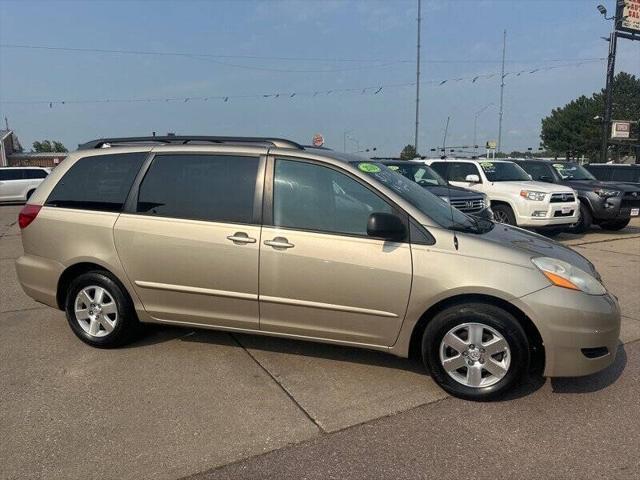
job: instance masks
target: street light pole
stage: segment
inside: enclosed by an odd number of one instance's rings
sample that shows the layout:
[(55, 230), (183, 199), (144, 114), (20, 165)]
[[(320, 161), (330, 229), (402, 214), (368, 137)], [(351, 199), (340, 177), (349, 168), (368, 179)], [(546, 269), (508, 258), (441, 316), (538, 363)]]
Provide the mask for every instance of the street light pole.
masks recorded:
[(416, 74), (416, 95), (415, 118), (415, 124), (414, 147), (417, 155), (418, 153), (418, 144), (419, 122), (419, 114), (420, 92), (420, 52), (421, 10), (421, 0), (418, 0), (417, 34), (417, 51)]
[(501, 79), (500, 101), (499, 116), (499, 126), (497, 146), (497, 152), (501, 152), (502, 140), (503, 109), (504, 89), (505, 85), (504, 81), (505, 75), (505, 65), (506, 43), (506, 37), (507, 33), (506, 28), (503, 33), (503, 47), (502, 56)]
[(480, 114), (486, 110), (488, 108), (496, 105), (492, 102), (491, 102), (476, 112), (474, 116), (474, 130), (473, 139), (474, 153), (477, 157), (478, 150), (477, 141), (477, 122)]

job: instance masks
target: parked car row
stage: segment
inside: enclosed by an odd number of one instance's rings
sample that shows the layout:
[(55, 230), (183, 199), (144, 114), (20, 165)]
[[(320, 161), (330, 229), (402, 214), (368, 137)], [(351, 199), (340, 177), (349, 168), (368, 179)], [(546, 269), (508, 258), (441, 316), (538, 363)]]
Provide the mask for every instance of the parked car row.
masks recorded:
[[(597, 180), (588, 170), (576, 163), (558, 161), (514, 159), (510, 160), (454, 159), (417, 159), (410, 162), (385, 162), (410, 179), (412, 168), (402, 165), (413, 164), (429, 165), (445, 183), (437, 187), (446, 192), (446, 183), (454, 188), (482, 194), (496, 221), (502, 223), (543, 231), (552, 234), (568, 231), (581, 234), (595, 224), (606, 230), (619, 230), (627, 226), (632, 218), (640, 215), (640, 183)], [(593, 170), (604, 172), (600, 165), (592, 165)], [(628, 173), (637, 169), (621, 167)], [(427, 188), (432, 188), (424, 181), (418, 182)]]
[(463, 198), (484, 211), (495, 194), (507, 200), (515, 218), (535, 226), (575, 221), (578, 204), (571, 188), (531, 181), (515, 163), (463, 161), (432, 163), (453, 181), (471, 186), (472, 192), (447, 187), (423, 164), (406, 162), (421, 168), (398, 174), (404, 164), (388, 166), (356, 156), (301, 145), (284, 139), (176, 136), (94, 140), (72, 153), (44, 180), (18, 216), (24, 252), (15, 265), (23, 290), (37, 301), (65, 311), (70, 327), (77, 337), (93, 347), (116, 347), (134, 339), (141, 323), (156, 323), (260, 334), (373, 349), (401, 356), (418, 355), (437, 383), (454, 396), (483, 401), (506, 393), (525, 377), (532, 365), (541, 365), (546, 376), (574, 376), (595, 373), (615, 361), (620, 326), (618, 299), (608, 292), (594, 266), (576, 251), (536, 234), (462, 213), (451, 205)]

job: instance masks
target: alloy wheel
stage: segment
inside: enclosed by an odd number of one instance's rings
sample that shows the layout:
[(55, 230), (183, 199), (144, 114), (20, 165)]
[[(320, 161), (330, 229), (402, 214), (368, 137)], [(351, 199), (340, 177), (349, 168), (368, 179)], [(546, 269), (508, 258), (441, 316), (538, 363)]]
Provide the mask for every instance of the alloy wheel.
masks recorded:
[(82, 329), (88, 334), (94, 337), (104, 337), (110, 334), (114, 329), (118, 321), (118, 310), (113, 296), (104, 287), (94, 285), (86, 287), (79, 291), (76, 297), (74, 305), (75, 316), (76, 320)]
[(474, 388), (488, 387), (497, 383), (504, 378), (508, 371), (511, 363), (511, 354), (510, 347), (504, 336), (490, 326), (480, 323), (464, 323), (453, 328), (444, 335), (440, 345), (439, 354), (441, 365), (448, 375), (462, 385)]

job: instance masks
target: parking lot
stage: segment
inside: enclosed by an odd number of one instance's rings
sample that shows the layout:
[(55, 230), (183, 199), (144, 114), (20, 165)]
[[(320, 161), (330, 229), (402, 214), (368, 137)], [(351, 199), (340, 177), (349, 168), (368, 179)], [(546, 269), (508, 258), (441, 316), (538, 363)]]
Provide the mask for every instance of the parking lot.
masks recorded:
[(562, 235), (558, 238), (591, 260), (600, 271), (608, 288), (620, 298), (623, 317), (621, 342), (616, 363), (602, 373), (579, 379), (531, 380), (508, 399), (484, 405), (449, 398), (415, 362), (375, 352), (278, 339), (200, 330), (154, 327), (138, 343), (116, 350), (95, 350), (76, 339), (68, 327), (63, 313), (36, 303), (22, 292), (15, 276), (14, 261), (23, 252), (16, 219), (21, 206), (1, 206), (0, 211), (0, 467), (0, 478), (66, 478), (173, 479), (192, 475), (196, 478), (282, 478), (287, 474), (301, 478), (422, 478), (426, 477), (523, 478), (637, 478), (640, 461), (640, 421), (637, 413), (640, 379), (640, 220), (620, 232), (593, 231), (583, 235)]

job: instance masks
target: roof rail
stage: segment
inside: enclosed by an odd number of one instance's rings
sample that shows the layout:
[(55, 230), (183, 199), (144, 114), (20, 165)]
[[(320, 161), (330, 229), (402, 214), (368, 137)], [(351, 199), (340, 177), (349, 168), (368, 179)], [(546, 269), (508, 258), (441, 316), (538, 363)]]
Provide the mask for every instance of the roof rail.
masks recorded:
[(168, 136), (121, 137), (95, 139), (79, 145), (77, 149), (81, 150), (107, 148), (118, 145), (121, 146), (135, 144), (165, 144), (163, 145), (178, 144), (185, 145), (193, 142), (204, 143), (229, 144), (260, 144), (273, 147), (303, 150), (303, 146), (295, 142), (286, 139), (265, 137), (244, 137), (222, 136), (182, 136), (170, 135)]

